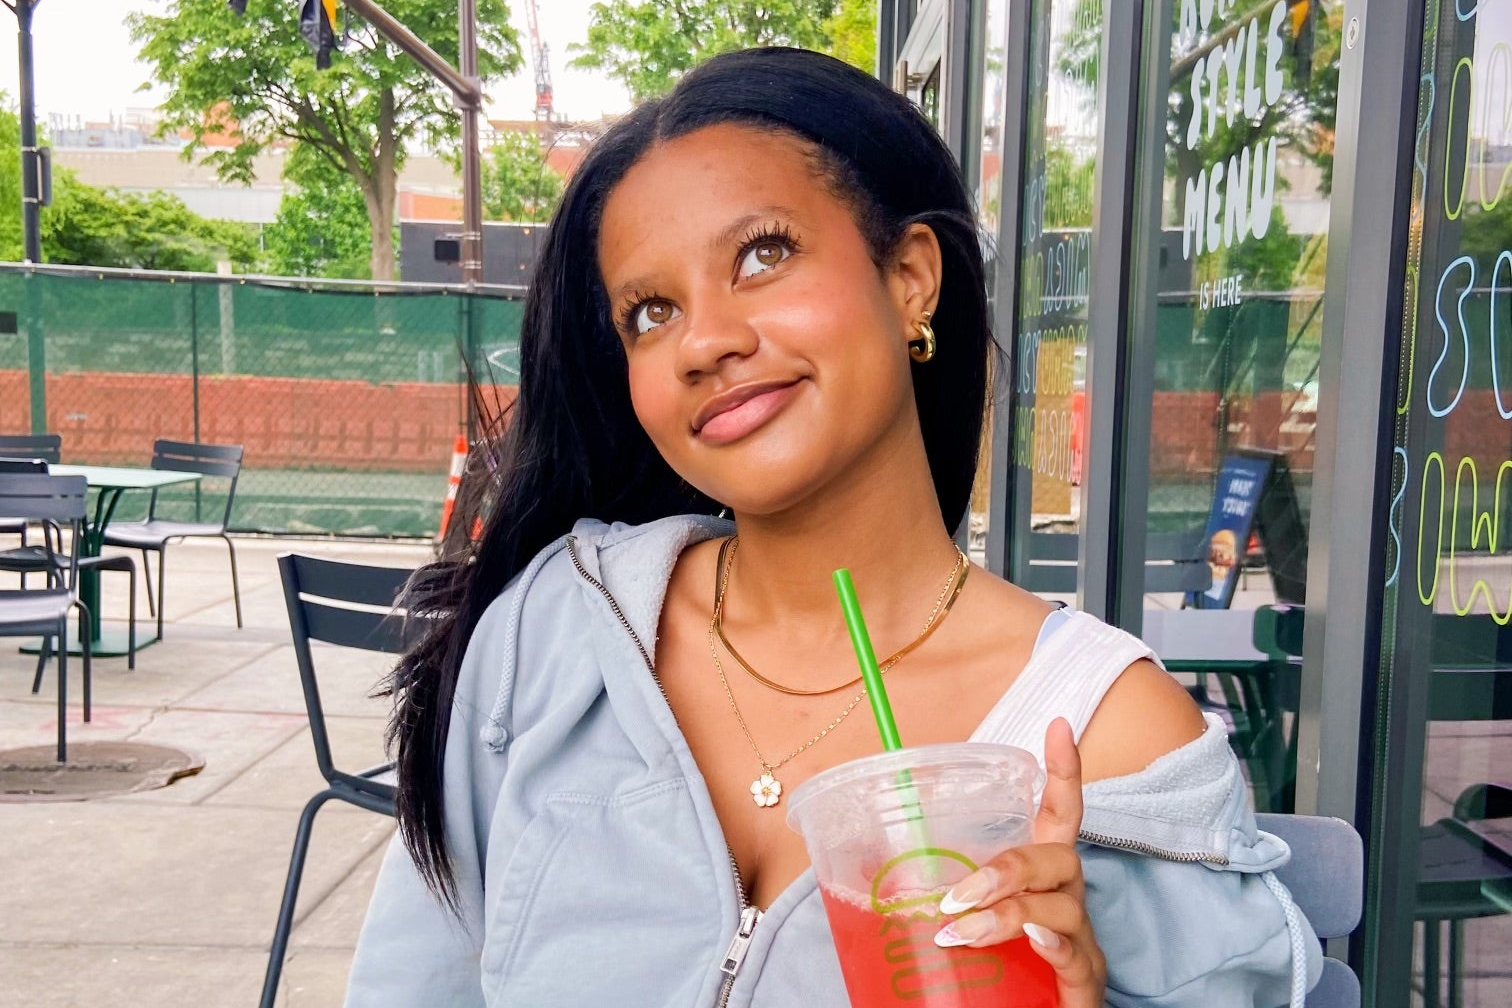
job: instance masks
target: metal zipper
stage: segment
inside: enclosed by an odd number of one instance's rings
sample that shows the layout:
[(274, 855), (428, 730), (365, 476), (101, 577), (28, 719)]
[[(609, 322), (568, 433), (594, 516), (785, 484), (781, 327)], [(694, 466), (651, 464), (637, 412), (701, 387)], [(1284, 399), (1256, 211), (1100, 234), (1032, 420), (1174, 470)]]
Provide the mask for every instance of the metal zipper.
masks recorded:
[(718, 1008), (727, 1008), (735, 980), (752, 940), (755, 929), (763, 915), (760, 909), (746, 903), (742, 897), (743, 906), (737, 931), (724, 955), (720, 968), (721, 972), (725, 975), (716, 1004)]
[[(750, 944), (755, 927), (763, 912), (749, 903), (737, 861), (732, 850), (726, 847), (740, 911), (738, 927), (721, 963), (720, 969), (725, 975), (717, 1003), (718, 1008), (726, 1008), (736, 976)], [(587, 571), (578, 554), (576, 536), (568, 536), (566, 542), (568, 553), (579, 574), (603, 595), (611, 610), (637, 647), (656, 686), (671, 710), (670, 700), (656, 670), (654, 662), (616, 600), (604, 585)]]
[(1144, 842), (1112, 837), (1083, 830), (1079, 834), (1079, 838), (1099, 846), (1128, 851), (1175, 862), (1206, 862), (1226, 867), (1229, 863), (1227, 856), (1216, 853), (1190, 852), (1175, 852), (1155, 847)]

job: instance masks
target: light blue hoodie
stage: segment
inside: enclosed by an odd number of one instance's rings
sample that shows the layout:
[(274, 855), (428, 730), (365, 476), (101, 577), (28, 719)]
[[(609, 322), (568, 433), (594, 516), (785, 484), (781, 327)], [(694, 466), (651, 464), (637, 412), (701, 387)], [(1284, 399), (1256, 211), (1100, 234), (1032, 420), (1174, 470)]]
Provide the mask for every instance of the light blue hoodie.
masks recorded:
[[(353, 964), (346, 1003), (353, 1008), (401, 1006), (630, 1006), (690, 1008), (805, 1006), (843, 1008), (848, 1002), (812, 872), (806, 872), (771, 904), (744, 942), (736, 934), (755, 917), (738, 890), (733, 862), (701, 775), (650, 669), (667, 580), (682, 548), (733, 529), (715, 519), (682, 517), (631, 527), (586, 521), (537, 556), (483, 615), (462, 663), (446, 754), (445, 822), (461, 903), (459, 919), (428, 893), (397, 838), (387, 852)], [(1081, 845), (1089, 910), (1109, 967), (1109, 1005), (1272, 1008), (1317, 979), (1321, 966), (1319, 943), (1269, 872), (1290, 857), (1282, 841), (1256, 832), (1242, 779), (1219, 726), (1140, 773), (1088, 785)]]

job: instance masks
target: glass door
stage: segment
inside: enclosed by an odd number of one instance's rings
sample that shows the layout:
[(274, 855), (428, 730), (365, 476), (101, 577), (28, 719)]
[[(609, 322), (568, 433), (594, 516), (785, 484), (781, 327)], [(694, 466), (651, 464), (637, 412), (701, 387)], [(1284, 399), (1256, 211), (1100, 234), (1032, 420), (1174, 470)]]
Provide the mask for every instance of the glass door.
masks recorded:
[(1404, 273), (1405, 282), (1383, 601), (1382, 672), (1370, 798), (1385, 823), (1375, 831), (1379, 849), (1367, 893), (1367, 1003), (1484, 1008), (1512, 1005), (1512, 721), (1512, 554), (1504, 521), (1512, 521), (1512, 4), (1472, 0), (1427, 0)]
[(1150, 162), (1137, 171), (1145, 212), (1138, 236), (1132, 365), (1148, 411), (1148, 443), (1129, 447), (1145, 485), (1132, 490), (1125, 512), (1143, 523), (1142, 635), (1188, 683), (1198, 700), (1227, 719), (1261, 811), (1289, 811), (1293, 806), (1309, 510), (1319, 383), (1339, 66), (1345, 6), (1342, 0), (1166, 0), (1151, 5), (1150, 56), (1145, 62), (1146, 116), (1140, 127)]

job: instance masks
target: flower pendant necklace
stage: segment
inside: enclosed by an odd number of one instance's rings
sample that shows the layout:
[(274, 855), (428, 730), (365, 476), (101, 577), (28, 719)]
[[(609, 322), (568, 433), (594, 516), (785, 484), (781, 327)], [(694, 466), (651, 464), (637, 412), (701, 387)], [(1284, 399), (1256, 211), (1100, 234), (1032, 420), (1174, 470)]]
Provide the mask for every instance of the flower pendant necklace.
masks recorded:
[[(761, 752), (734, 696), (721, 661), (717, 642), (723, 642), (737, 662), (757, 681), (770, 688), (793, 695), (809, 695), (836, 690), (802, 691), (783, 687), (761, 676), (731, 648), (722, 631), (723, 602), (728, 583), (730, 566), (739, 541), (736, 535), (722, 544), (717, 564), (719, 577), (708, 637), (713, 663), (732, 711), (763, 772), (751, 783), (749, 790), (755, 804), (762, 808), (775, 807), (780, 801), (784, 789), (774, 772), (816, 744), (839, 726), (867, 695), (865, 688), (854, 696), (844, 709), (818, 733), (776, 762), (768, 762)], [(937, 598), (922, 631), (912, 642), (890, 656), (878, 666), (883, 675), (903, 657), (924, 642), (948, 613), (963, 587), (970, 568), (965, 555), (957, 548), (957, 558), (944, 587)]]

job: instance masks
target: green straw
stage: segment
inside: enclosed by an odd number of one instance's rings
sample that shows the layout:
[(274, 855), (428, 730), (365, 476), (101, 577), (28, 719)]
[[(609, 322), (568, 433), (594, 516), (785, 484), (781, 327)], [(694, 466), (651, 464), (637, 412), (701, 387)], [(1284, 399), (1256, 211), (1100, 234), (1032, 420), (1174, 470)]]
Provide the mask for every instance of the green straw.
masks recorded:
[[(843, 568), (833, 571), (833, 578), (879, 732), (884, 750), (895, 751), (903, 748), (882, 677), (856, 594), (849, 570)], [(916, 847), (921, 850), (932, 848), (922, 807), (909, 770), (901, 769), (895, 777), (902, 809), (910, 823)], [(926, 877), (932, 887), (938, 881), (933, 871)]]
[(849, 570), (843, 568), (833, 571), (833, 578), (840, 601), (844, 617), (860, 667), (865, 687), (885, 750), (891, 751), (903, 748), (878, 664), (855, 591)]

